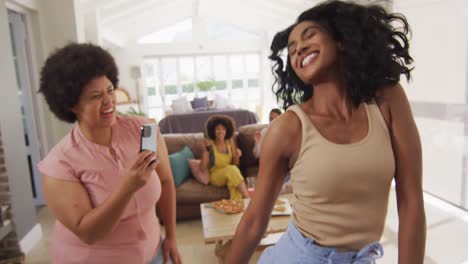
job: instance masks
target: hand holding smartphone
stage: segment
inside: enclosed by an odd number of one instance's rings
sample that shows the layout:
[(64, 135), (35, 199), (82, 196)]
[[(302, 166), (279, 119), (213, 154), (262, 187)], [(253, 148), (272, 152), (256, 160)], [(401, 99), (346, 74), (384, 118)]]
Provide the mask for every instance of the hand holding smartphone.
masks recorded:
[(136, 155), (132, 162), (128, 164), (125, 168), (125, 175), (123, 183), (124, 187), (125, 188), (133, 193), (137, 191), (147, 183), (150, 177), (154, 176), (154, 170), (157, 165), (157, 153), (158, 127), (154, 122), (149, 124), (145, 124), (140, 127), (140, 145), (139, 149), (140, 153)]
[[(157, 130), (157, 124), (155, 123), (149, 123), (151, 124), (146, 124), (142, 126), (141, 127), (140, 148), (140, 152), (147, 150), (157, 153), (157, 136), (158, 135)], [(153, 162), (156, 161), (155, 159)]]
[(146, 124), (141, 127), (141, 133), (140, 148), (140, 152), (147, 150), (154, 152), (157, 152), (157, 124), (155, 123), (149, 123), (151, 124)]

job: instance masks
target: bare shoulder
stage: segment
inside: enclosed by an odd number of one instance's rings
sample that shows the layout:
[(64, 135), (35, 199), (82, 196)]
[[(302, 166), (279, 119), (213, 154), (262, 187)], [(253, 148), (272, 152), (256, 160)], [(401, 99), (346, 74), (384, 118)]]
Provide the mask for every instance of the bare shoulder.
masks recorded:
[(392, 104), (400, 102), (406, 99), (406, 95), (402, 86), (398, 83), (396, 83), (396, 84), (383, 87), (377, 91), (377, 95), (376, 99), (378, 103), (383, 103)]
[(274, 142), (276, 148), (280, 149), (283, 154), (290, 156), (298, 139), (300, 140), (301, 136), (301, 123), (299, 117), (294, 113), (290, 111), (287, 111), (272, 122), (269, 127), (264, 142)]
[(383, 87), (377, 91), (376, 97), (376, 101), (383, 115), (386, 122), (390, 126), (393, 118), (395, 114), (401, 113), (403, 111), (405, 112), (410, 111), (409, 104), (407, 97), (403, 88), (399, 83)]
[(276, 134), (280, 136), (284, 136), (288, 137), (289, 135), (294, 134), (298, 132), (300, 132), (301, 124), (299, 117), (294, 113), (291, 111), (286, 111), (286, 112), (274, 120), (270, 125), (267, 131), (271, 134)]

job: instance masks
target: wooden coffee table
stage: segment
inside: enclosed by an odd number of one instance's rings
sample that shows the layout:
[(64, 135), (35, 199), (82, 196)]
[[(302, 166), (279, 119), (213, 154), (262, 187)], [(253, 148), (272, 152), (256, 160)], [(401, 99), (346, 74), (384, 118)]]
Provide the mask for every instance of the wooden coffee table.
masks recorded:
[[(224, 214), (219, 212), (212, 208), (205, 206), (208, 203), (204, 203), (200, 205), (204, 238), (206, 244), (216, 243), (215, 252), (221, 264), (224, 260), (224, 256), (230, 245), (235, 233), (237, 227), (244, 213), (234, 214)], [(265, 232), (265, 234), (284, 232), (287, 228), (290, 221), (290, 215), (285, 216), (271, 216), (268, 226)], [(279, 198), (287, 198), (292, 205), (292, 194), (280, 195)], [(248, 206), (250, 199), (244, 199), (244, 209)]]

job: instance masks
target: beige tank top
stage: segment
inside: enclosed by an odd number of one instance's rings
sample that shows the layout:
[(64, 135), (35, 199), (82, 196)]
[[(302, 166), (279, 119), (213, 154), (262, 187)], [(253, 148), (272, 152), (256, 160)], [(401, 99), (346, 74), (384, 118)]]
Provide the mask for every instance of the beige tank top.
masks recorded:
[(302, 138), (301, 149), (296, 162), (291, 171), (291, 182), (295, 197), (293, 219), (294, 224), (303, 235), (314, 240), (320, 245), (336, 247), (340, 250), (358, 250), (370, 243), (380, 240), (383, 230), (387, 211), (390, 186), (395, 172), (395, 162), (389, 132), (383, 117), (376, 103), (365, 104), (368, 122), (368, 133), (365, 138), (358, 142), (350, 144), (336, 144), (327, 140), (320, 134), (306, 114), (298, 105), (291, 106), (288, 110), (294, 112), (300, 119), (302, 126)]

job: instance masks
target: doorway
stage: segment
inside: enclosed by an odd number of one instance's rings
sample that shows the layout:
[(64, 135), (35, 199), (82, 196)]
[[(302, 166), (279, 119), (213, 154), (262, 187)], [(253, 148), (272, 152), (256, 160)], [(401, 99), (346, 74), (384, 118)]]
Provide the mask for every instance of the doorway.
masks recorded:
[(24, 131), (21, 133), (25, 140), (27, 157), (32, 191), (36, 206), (44, 204), (44, 198), (42, 190), (42, 179), (36, 165), (42, 158), (43, 154), (41, 140), (39, 113), (37, 103), (37, 98), (33, 83), (33, 74), (30, 40), (29, 32), (27, 26), (25, 14), (8, 9), (8, 17), (16, 76), (18, 88), (18, 95), (21, 105), (21, 112)]

